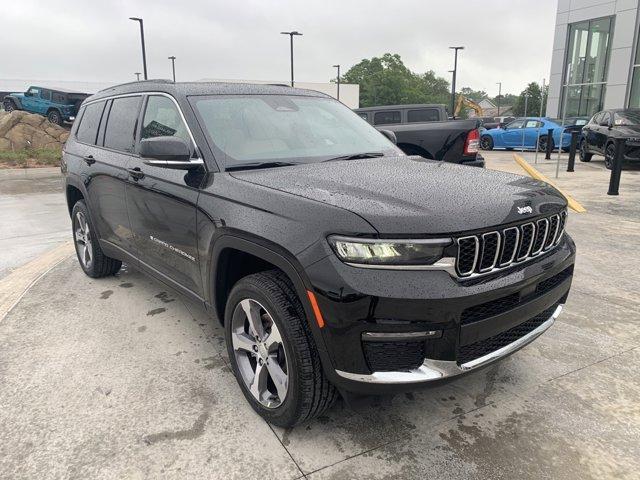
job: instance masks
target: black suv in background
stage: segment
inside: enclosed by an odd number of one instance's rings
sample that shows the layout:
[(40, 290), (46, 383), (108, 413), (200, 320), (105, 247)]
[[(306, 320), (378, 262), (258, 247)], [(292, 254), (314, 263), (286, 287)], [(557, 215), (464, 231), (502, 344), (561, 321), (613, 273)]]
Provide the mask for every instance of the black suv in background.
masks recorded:
[(321, 93), (280, 86), (152, 81), (117, 86), (92, 96), (83, 105), (65, 148), (62, 165), (78, 260), (85, 273), (93, 278), (116, 274), (123, 260), (204, 304), (224, 325), (230, 361), (244, 397), (261, 416), (279, 426), (291, 426), (321, 413), (338, 395), (395, 393), (454, 377), (502, 358), (532, 341), (551, 326), (569, 295), (576, 247), (565, 231), (567, 201), (552, 186), (529, 178), (404, 155), (391, 141), (342, 104)]
[(611, 170), (615, 158), (616, 138), (625, 140), (623, 161), (628, 162), (640, 162), (640, 109), (613, 109), (597, 112), (583, 128), (579, 146), (580, 158), (581, 162), (589, 162), (594, 154), (603, 155), (605, 160), (605, 167)]

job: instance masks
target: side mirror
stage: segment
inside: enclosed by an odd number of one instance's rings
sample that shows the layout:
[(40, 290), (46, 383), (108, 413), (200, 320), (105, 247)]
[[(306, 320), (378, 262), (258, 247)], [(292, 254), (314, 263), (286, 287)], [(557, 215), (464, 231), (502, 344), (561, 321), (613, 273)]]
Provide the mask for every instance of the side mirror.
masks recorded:
[(397, 138), (394, 132), (389, 130), (381, 129), (380, 128), (380, 133), (382, 134), (394, 144), (397, 144)]
[(203, 164), (201, 160), (195, 161), (191, 161), (191, 150), (188, 143), (184, 140), (180, 138), (171, 136), (161, 136), (141, 140), (140, 145), (140, 156), (145, 159), (144, 164), (161, 167), (175, 169), (187, 170), (198, 167)]

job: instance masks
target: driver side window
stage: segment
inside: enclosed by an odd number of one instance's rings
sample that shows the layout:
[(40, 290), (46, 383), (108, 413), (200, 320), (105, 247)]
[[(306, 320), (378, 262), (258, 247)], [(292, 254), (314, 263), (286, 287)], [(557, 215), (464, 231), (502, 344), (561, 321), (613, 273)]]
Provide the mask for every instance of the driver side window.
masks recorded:
[(522, 128), (523, 124), (524, 124), (524, 120), (517, 120), (510, 123), (505, 126), (505, 129), (515, 129)]
[(161, 136), (175, 136), (180, 138), (191, 144), (190, 138), (186, 127), (177, 108), (172, 100), (168, 97), (156, 95), (151, 95), (148, 99), (142, 126), (141, 139), (146, 139)]
[(28, 91), (29, 96), (31, 96), (38, 97), (40, 93), (40, 89), (31, 87)]

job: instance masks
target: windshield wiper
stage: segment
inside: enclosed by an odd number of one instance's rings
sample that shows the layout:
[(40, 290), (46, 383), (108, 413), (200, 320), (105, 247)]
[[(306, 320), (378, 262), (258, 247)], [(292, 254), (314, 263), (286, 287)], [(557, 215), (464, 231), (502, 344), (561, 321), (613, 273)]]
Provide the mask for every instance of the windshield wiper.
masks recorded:
[(226, 167), (225, 171), (232, 171), (252, 169), (270, 168), (288, 166), (299, 165), (299, 163), (283, 162), (277, 161), (279, 162), (256, 162), (252, 163), (236, 164)]
[(324, 162), (334, 161), (347, 160), (363, 159), (381, 157), (385, 154), (381, 152), (365, 152), (363, 153), (359, 153), (347, 155), (340, 156), (324, 160)]

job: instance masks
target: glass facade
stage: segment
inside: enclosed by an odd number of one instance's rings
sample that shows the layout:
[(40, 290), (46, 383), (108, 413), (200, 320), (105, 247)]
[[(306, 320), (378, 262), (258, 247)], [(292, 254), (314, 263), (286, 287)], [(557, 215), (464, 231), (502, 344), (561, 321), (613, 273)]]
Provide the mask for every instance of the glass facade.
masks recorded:
[(636, 50), (632, 74), (632, 79), (629, 97), (629, 107), (634, 108), (640, 107), (640, 35), (638, 35)]
[(565, 67), (564, 85), (561, 98), (566, 100), (566, 116), (590, 116), (602, 108), (605, 92), (605, 87), (610, 48), (610, 41), (613, 31), (613, 17), (607, 17), (576, 23), (569, 25), (569, 32), (567, 53)]

